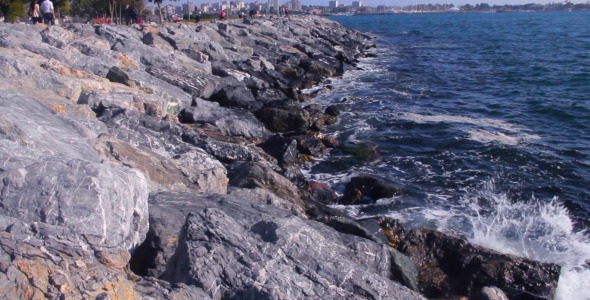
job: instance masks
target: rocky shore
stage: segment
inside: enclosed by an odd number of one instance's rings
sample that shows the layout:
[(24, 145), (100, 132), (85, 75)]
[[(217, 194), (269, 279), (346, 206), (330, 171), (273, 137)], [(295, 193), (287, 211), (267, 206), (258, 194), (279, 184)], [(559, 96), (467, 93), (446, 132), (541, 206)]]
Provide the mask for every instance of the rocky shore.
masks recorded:
[(0, 182), (0, 298), (7, 299), (452, 299), (553, 299), (559, 276), (560, 266), (509, 256), (469, 244), (464, 238), (424, 229), (405, 230), (399, 222), (383, 217), (355, 220), (327, 206), (335, 201), (356, 204), (361, 196), (386, 197), (396, 192), (373, 178), (354, 178), (341, 200), (328, 186), (306, 181), (299, 167), (327, 153), (336, 142), (321, 131), (337, 120), (342, 106), (322, 107), (312, 103), (313, 87), (356, 67), (356, 62), (372, 48), (369, 36), (324, 18), (313, 15), (210, 23), (119, 26), (78, 24), (50, 27), (0, 23)]

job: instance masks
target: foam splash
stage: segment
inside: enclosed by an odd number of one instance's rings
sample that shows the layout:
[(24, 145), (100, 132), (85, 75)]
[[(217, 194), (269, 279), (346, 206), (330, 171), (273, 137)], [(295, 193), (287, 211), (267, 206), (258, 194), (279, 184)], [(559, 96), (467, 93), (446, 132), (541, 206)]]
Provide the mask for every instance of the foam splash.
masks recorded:
[(556, 263), (563, 266), (555, 299), (590, 299), (590, 267), (590, 240), (585, 232), (576, 232), (567, 209), (555, 198), (547, 202), (540, 201), (534, 197), (524, 202), (512, 202), (505, 193), (497, 192), (493, 180), (486, 183), (476, 196), (468, 200), (471, 211), (469, 219), (473, 226), (473, 231), (470, 240), (475, 243), (495, 250), (540, 261)]

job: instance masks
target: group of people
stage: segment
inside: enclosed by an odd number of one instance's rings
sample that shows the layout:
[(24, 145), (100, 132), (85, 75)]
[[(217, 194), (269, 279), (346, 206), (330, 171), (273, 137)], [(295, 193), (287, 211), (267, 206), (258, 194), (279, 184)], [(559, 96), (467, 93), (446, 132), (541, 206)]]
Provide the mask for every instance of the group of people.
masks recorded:
[(42, 2), (38, 3), (38, 0), (32, 0), (30, 5), (29, 14), (33, 22), (33, 24), (42, 23), (49, 25), (55, 25), (55, 14), (53, 2), (50, 0), (39, 0)]

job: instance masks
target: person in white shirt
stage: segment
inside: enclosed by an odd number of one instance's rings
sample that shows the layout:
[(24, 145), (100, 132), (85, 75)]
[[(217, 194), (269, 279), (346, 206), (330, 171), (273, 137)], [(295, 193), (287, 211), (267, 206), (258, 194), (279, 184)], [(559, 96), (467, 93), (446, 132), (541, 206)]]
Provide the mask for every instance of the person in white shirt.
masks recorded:
[(40, 5), (41, 10), (43, 14), (44, 23), (48, 25), (55, 25), (55, 16), (53, 2), (50, 1), (52, 0), (44, 0)]

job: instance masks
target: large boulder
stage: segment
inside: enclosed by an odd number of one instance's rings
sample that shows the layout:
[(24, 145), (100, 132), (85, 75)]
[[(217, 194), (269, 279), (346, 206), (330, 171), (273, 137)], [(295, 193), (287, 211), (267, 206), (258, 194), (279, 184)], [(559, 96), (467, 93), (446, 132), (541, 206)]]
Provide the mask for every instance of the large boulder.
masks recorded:
[(409, 232), (402, 241), (398, 243), (400, 251), (409, 256), (418, 268), (418, 286), (421, 293), (430, 298), (447, 297), (458, 295), (467, 296), (480, 292), (485, 286), (495, 286), (500, 289), (511, 299), (552, 299), (555, 293), (560, 273), (560, 266), (552, 263), (543, 263), (500, 253), (471, 244), (465, 238), (426, 229), (416, 229)]
[(268, 136), (270, 133), (258, 119), (248, 110), (222, 107), (217, 102), (211, 102), (199, 99), (195, 99), (195, 105), (184, 109), (179, 113), (179, 120), (184, 123), (196, 123), (201, 124), (205, 123), (213, 125), (225, 134), (231, 136), (242, 136), (248, 138), (257, 138), (262, 139)]
[(161, 193), (153, 196), (153, 201), (171, 208), (176, 207), (185, 210), (187, 203), (192, 211), (188, 215), (178, 237), (176, 250), (166, 265), (166, 269), (161, 278), (174, 283), (182, 283), (202, 287), (208, 295), (215, 299), (238, 298), (242, 299), (309, 298), (340, 298), (349, 299), (362, 298), (385, 299), (423, 299), (420, 295), (391, 280), (391, 257), (388, 247), (356, 236), (339, 233), (320, 223), (297, 217), (286, 211), (244, 198), (220, 195), (201, 196), (181, 193)]
[(292, 204), (288, 207), (291, 211), (300, 215), (304, 215), (305, 208), (305, 204), (299, 195), (298, 188), (290, 181), (285, 177), (266, 166), (252, 162), (243, 162), (237, 161), (230, 166), (228, 175), (229, 179), (229, 185), (235, 187), (252, 189), (261, 188), (269, 191), (281, 198), (285, 199)]
[(172, 286), (170, 283), (152, 278), (142, 278), (130, 273), (126, 267), (130, 257), (128, 250), (115, 247), (103, 247), (92, 243), (92, 239), (77, 234), (64, 227), (35, 222), (30, 224), (24, 223), (16, 219), (0, 215), (0, 284), (0, 298), (5, 299), (155, 299), (211, 299), (201, 288), (193, 286)]
[(270, 131), (278, 133), (293, 132), (302, 133), (306, 132), (309, 127), (309, 123), (310, 117), (307, 111), (296, 105), (289, 105), (288, 107), (280, 108), (264, 108), (255, 112), (255, 114), (258, 118)]
[(15, 217), (24, 222), (43, 222), (66, 227), (77, 233), (96, 237), (100, 244), (115, 246), (129, 249), (139, 244), (147, 232), (147, 182), (142, 173), (136, 170), (101, 162), (99, 154), (91, 147), (96, 136), (72, 119), (61, 117), (54, 111), (39, 101), (13, 91), (4, 90), (0, 96), (0, 158), (5, 162), (0, 173), (2, 187), (0, 215)]

